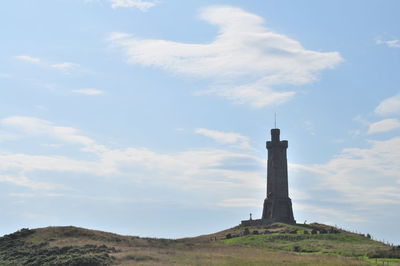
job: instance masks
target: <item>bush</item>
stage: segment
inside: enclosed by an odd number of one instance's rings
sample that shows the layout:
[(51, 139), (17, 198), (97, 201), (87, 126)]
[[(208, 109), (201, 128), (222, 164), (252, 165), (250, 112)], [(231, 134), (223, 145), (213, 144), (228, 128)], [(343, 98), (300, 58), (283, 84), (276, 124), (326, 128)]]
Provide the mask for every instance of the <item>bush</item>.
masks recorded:
[(296, 252), (301, 252), (301, 247), (299, 245), (295, 245), (294, 247), (293, 245), (293, 251)]
[(144, 255), (138, 255), (130, 254), (124, 257), (125, 260), (129, 260), (142, 261), (153, 260), (157, 260), (159, 259), (150, 256)]
[(392, 248), (376, 250), (374, 251), (369, 253), (368, 256), (370, 258), (393, 258), (400, 259), (400, 247), (392, 247)]
[(334, 227), (330, 227), (329, 231), (328, 232), (328, 233), (332, 234), (336, 234), (341, 232), (339, 231), (335, 228)]
[(319, 230), (320, 234), (324, 234), (328, 233), (328, 231), (322, 228)]

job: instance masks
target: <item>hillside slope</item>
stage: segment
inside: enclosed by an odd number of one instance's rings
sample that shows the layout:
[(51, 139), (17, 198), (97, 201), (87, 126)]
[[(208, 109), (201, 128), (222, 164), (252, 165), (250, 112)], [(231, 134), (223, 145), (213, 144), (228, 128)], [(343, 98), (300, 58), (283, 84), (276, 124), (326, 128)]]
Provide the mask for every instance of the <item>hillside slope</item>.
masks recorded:
[(67, 265), (71, 266), (126, 265), (297, 265), (370, 265), (368, 257), (396, 257), (400, 252), (400, 248), (390, 247), (361, 235), (351, 233), (328, 226), (319, 224), (303, 225), (289, 225), (276, 223), (266, 227), (244, 227), (238, 226), (213, 234), (175, 240), (123, 236), (111, 233), (74, 227), (51, 227), (35, 229), (23, 229), (14, 233), (0, 238), (0, 265)]

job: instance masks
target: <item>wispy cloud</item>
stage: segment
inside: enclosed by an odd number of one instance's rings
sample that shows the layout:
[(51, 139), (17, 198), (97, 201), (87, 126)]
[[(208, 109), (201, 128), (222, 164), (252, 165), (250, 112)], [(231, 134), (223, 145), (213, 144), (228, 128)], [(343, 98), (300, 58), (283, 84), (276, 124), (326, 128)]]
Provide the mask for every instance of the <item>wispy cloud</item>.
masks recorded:
[(319, 71), (334, 67), (343, 60), (338, 52), (323, 52), (307, 50), (297, 41), (263, 26), (263, 18), (238, 8), (229, 6), (210, 6), (202, 10), (200, 14), (201, 19), (219, 27), (219, 33), (213, 42), (206, 44), (192, 44), (153, 39), (140, 39), (124, 33), (111, 33), (109, 40), (114, 46), (122, 49), (127, 56), (128, 62), (132, 63), (158, 67), (175, 73), (213, 80), (213, 84), (208, 88), (207, 92), (224, 97), (236, 103), (247, 104), (256, 107), (260, 107), (282, 103), (288, 100), (295, 95), (296, 91), (282, 91), (273, 89), (280, 85), (299, 85), (309, 83), (317, 80)]
[(376, 44), (379, 44), (384, 45), (390, 48), (400, 48), (400, 40), (398, 39), (387, 40), (383, 40), (379, 38), (376, 38), (375, 40)]
[[(334, 207), (320, 206), (316, 205), (318, 204), (308, 204), (295, 202), (293, 205), (294, 209), (298, 211), (305, 211), (310, 212), (314, 214), (314, 218), (320, 216), (329, 218), (332, 217), (342, 217), (341, 219), (345, 221), (356, 222), (365, 222), (367, 219), (367, 217), (363, 217), (359, 214), (354, 212), (354, 211), (347, 209), (339, 209)], [(326, 224), (331, 224), (330, 222), (326, 222)]]
[[(5, 175), (0, 173), (0, 182), (5, 182), (20, 186), (27, 187), (36, 190), (51, 190), (61, 186), (48, 183), (35, 181), (30, 180), (30, 179), (22, 174), (12, 175)], [(0, 170), (1, 172), (1, 167)]]
[(249, 143), (249, 138), (246, 136), (241, 135), (237, 133), (231, 132), (225, 132), (214, 130), (207, 129), (203, 128), (199, 128), (195, 130), (195, 133), (208, 137), (214, 140), (219, 143), (225, 144), (229, 144), (233, 145), (238, 148), (246, 149), (250, 149), (252, 147)]
[(48, 61), (37, 57), (33, 57), (28, 55), (18, 55), (14, 57), (22, 61), (31, 63), (43, 66), (60, 70), (68, 71), (80, 68), (80, 65), (75, 63), (69, 62), (62, 62), (54, 63), (48, 62)]
[(305, 171), (309, 173), (309, 177), (314, 175), (313, 182), (313, 188), (306, 188), (314, 191), (324, 191), (325, 197), (330, 194), (328, 191), (339, 193), (340, 197), (336, 195), (332, 201), (337, 202), (351, 202), (360, 206), (387, 204), (400, 204), (400, 163), (400, 136), (382, 141), (370, 141), (370, 147), (366, 148), (347, 148), (326, 163), (322, 164), (308, 165), (291, 165), (293, 171)]
[(257, 207), (261, 205), (260, 199), (248, 198), (232, 198), (228, 199), (225, 199), (219, 202), (218, 205), (218, 206), (225, 207)]
[(146, 11), (152, 7), (155, 6), (156, 3), (154, 2), (138, 0), (109, 0), (111, 4), (112, 8), (125, 7), (131, 7), (136, 8), (142, 11)]
[(78, 64), (69, 62), (62, 62), (64, 63), (60, 63), (52, 64), (51, 67), (62, 70), (69, 70), (74, 69), (80, 67)]
[[(160, 153), (146, 148), (136, 147), (130, 147), (123, 149), (116, 149), (99, 144), (92, 139), (79, 133), (77, 129), (70, 127), (54, 125), (48, 121), (32, 117), (9, 117), (1, 121), (2, 128), (12, 131), (16, 131), (21, 135), (25, 134), (29, 136), (35, 135), (54, 138), (66, 144), (77, 144), (81, 146), (81, 151), (93, 155), (90, 160), (79, 159), (58, 155), (51, 156), (43, 155), (34, 155), (18, 153), (14, 154), (0, 154), (0, 174), (8, 173), (8, 178), (2, 181), (11, 182), (13, 175), (9, 174), (10, 170), (17, 173), (15, 181), (22, 175), (29, 179), (29, 175), (38, 171), (74, 172), (105, 177), (124, 178), (137, 182), (151, 182), (179, 187), (181, 189), (199, 187), (223, 191), (234, 188), (253, 187), (261, 187), (262, 182), (262, 176), (258, 174), (258, 169), (254, 169), (253, 165), (262, 165), (263, 161), (251, 154), (220, 149), (212, 149), (191, 150), (173, 153)], [(241, 162), (236, 166), (231, 162)], [(251, 168), (247, 167), (246, 162)]]
[(19, 132), (30, 134), (46, 135), (54, 138), (60, 140), (72, 143), (80, 144), (84, 146), (84, 151), (89, 151), (102, 150), (103, 147), (95, 144), (93, 140), (85, 136), (78, 134), (78, 130), (74, 128), (70, 127), (62, 126), (56, 126), (49, 122), (45, 120), (39, 119), (34, 117), (12, 116), (1, 120), (1, 125), (9, 129), (14, 129), (19, 130)]
[(43, 61), (39, 58), (26, 55), (19, 55), (15, 57), (18, 59), (26, 62), (38, 64), (42, 62)]
[(396, 114), (400, 114), (400, 92), (399, 94), (395, 95), (384, 100), (376, 107), (375, 112), (376, 113), (380, 115)]
[(103, 94), (104, 92), (105, 91), (94, 89), (82, 89), (78, 90), (74, 90), (71, 92), (78, 94), (90, 95), (90, 96)]
[(372, 134), (386, 132), (394, 130), (400, 128), (400, 121), (397, 119), (392, 119), (394, 118), (390, 119), (386, 119), (373, 123), (372, 123), (369, 125), (368, 134)]

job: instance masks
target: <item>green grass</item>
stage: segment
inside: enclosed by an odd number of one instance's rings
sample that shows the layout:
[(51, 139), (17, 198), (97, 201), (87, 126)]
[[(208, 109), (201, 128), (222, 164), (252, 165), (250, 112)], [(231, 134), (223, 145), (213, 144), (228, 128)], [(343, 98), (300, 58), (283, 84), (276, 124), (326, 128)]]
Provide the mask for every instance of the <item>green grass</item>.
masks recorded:
[(345, 256), (366, 256), (371, 252), (378, 248), (383, 248), (384, 244), (379, 243), (362, 236), (353, 236), (346, 234), (340, 234), (306, 235), (280, 234), (275, 234), (251, 235), (222, 240), (224, 243), (231, 244), (241, 244), (253, 246), (264, 247), (288, 251), (322, 253), (335, 254)]
[[(224, 243), (228, 244), (245, 245), (268, 248), (272, 249), (305, 253), (311, 253), (330, 254), (343, 256), (360, 257), (370, 257), (379, 253), (378, 251), (390, 251), (389, 247), (383, 243), (372, 240), (363, 235), (348, 232), (341, 230), (335, 230), (328, 226), (319, 224), (301, 225), (287, 225), (277, 223), (265, 228), (263, 234), (254, 235), (254, 234), (220, 240)], [(304, 234), (304, 230), (309, 232), (313, 229), (319, 231), (314, 234)], [(292, 229), (291, 233), (287, 233), (288, 229)], [(330, 230), (336, 233), (329, 233)]]
[(370, 262), (375, 263), (383, 264), (384, 263), (389, 263), (393, 265), (393, 264), (395, 265), (400, 264), (400, 259), (386, 258), (372, 258), (374, 259), (369, 259)]

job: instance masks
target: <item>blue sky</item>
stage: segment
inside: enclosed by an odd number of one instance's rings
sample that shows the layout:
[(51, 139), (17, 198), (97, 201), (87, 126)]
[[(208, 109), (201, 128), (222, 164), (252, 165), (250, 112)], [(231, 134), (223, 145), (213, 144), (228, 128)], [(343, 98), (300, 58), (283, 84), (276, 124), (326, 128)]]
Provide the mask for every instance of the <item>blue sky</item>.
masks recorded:
[(53, 225), (73, 225), (125, 234), (174, 238), (209, 233), (234, 226), (253, 213), (253, 217), (261, 216), (266, 180), (266, 144), (276, 111), (282, 138), (289, 141), (288, 159), (290, 192), (296, 221), (322, 222), (369, 234), (375, 238), (399, 244), (400, 168), (400, 34), (398, 13), (399, 1), (181, 1), (173, 0), (151, 1), (125, 0), (19, 0), (3, 2), (0, 12), (1, 43), (0, 88), (0, 234), (10, 233), (24, 227), (32, 228)]

